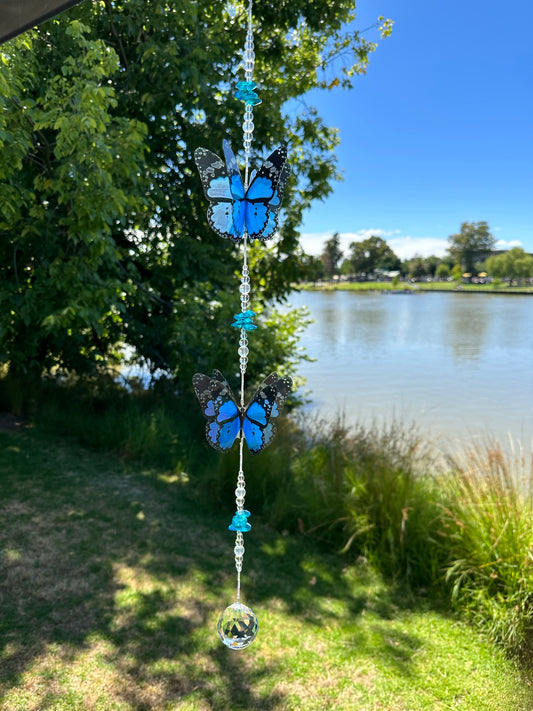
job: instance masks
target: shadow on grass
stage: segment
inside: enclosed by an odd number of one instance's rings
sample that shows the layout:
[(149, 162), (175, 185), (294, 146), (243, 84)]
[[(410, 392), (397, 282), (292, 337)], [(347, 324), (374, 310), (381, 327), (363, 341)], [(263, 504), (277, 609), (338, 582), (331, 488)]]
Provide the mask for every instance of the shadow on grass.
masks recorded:
[[(0, 504), (2, 519), (0, 538), (0, 701), (20, 684), (37, 690), (42, 708), (67, 709), (53, 701), (67, 698), (53, 670), (60, 664), (77, 664), (84, 655), (93, 654), (84, 675), (96, 674), (96, 682), (79, 693), (91, 696), (100, 682), (108, 689), (110, 700), (137, 711), (163, 709), (183, 699), (197, 709), (276, 709), (283, 703), (284, 694), (273, 689), (261, 696), (258, 683), (279, 671), (279, 660), (265, 656), (253, 657), (229, 651), (221, 645), (214, 629), (219, 612), (234, 599), (233, 536), (226, 530), (230, 514), (207, 513), (186, 499), (184, 488), (170, 477), (164, 484), (152, 473), (146, 473), (67, 444), (53, 443), (36, 433), (0, 434)], [(382, 620), (392, 619), (399, 608), (386, 590), (368, 579), (364, 566), (359, 572), (343, 570), (341, 558), (319, 554), (308, 544), (257, 525), (247, 541), (246, 568), (243, 585), (255, 608), (277, 604), (290, 615), (322, 628), (329, 620), (353, 620), (368, 612)], [(380, 654), (403, 674), (409, 675), (409, 659), (421, 642), (389, 632), (382, 626)]]

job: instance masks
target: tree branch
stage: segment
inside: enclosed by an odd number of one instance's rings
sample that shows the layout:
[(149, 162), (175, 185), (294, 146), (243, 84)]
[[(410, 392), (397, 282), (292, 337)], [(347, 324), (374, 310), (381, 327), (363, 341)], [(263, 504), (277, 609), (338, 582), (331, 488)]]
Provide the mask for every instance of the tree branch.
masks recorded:
[(112, 8), (110, 0), (105, 0), (105, 6), (109, 21), (111, 31), (116, 40), (119, 57), (125, 69), (128, 69), (129, 64), (127, 58), (122, 42), (115, 25), (113, 21)]

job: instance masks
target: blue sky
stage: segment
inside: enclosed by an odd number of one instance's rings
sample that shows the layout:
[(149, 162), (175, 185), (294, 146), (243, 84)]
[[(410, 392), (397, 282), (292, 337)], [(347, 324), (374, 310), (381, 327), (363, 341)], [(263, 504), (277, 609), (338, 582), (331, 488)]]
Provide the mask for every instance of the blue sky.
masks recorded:
[(357, 0), (358, 29), (366, 28), (381, 14), (395, 21), (392, 37), (381, 41), (370, 61), (367, 74), (357, 79), (353, 91), (312, 92), (305, 99), (317, 108), (328, 124), (339, 127), (341, 140), (337, 153), (344, 180), (325, 201), (315, 203), (305, 216), (302, 232), (302, 245), (307, 252), (317, 254), (333, 231), (341, 234), (342, 246), (347, 250), (349, 242), (375, 234), (383, 237), (402, 259), (416, 254), (444, 254), (448, 236), (458, 231), (463, 221), (487, 221), (500, 247), (520, 246), (533, 253), (533, 2), (529, 0), (486, 1), (476, 0)]

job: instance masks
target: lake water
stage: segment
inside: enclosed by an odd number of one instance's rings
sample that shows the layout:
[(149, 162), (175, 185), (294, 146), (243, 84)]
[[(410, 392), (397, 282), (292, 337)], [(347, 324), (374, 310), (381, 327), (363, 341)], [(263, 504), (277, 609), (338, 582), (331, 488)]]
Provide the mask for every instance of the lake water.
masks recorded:
[(289, 300), (293, 306), (308, 306), (314, 322), (302, 336), (302, 345), (315, 362), (300, 364), (299, 373), (307, 378), (306, 389), (311, 390), (312, 408), (327, 416), (344, 410), (347, 421), (389, 421), (393, 418), (418, 423), (422, 431), (436, 438), (444, 449), (453, 449), (495, 437), (507, 446), (510, 441), (531, 447), (533, 432), (533, 297), (484, 294), (430, 293), (404, 294), (360, 293), (346, 291), (294, 293)]

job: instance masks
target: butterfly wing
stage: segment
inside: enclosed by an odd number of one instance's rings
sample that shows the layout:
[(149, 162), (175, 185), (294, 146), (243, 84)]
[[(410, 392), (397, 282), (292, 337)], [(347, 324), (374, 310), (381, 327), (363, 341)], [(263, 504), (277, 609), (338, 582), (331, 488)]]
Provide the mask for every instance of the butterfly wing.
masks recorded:
[[(237, 176), (229, 172), (229, 168), (218, 155), (204, 148), (197, 148), (194, 153), (195, 160), (205, 194), (210, 203), (207, 214), (208, 222), (212, 228), (219, 236), (237, 241), (242, 240), (244, 229), (244, 191), (237, 166)], [(239, 180), (241, 197), (239, 197)]]
[(249, 449), (252, 454), (257, 454), (265, 448), (272, 440), (276, 432), (276, 427), (272, 420), (279, 416), (288, 395), (292, 386), (292, 379), (288, 377), (281, 378), (274, 372), (263, 382), (245, 411), (242, 427), (243, 433)]
[(224, 453), (230, 449), (241, 430), (241, 412), (236, 403), (230, 387), (220, 372), (214, 369), (212, 378), (197, 372), (193, 377), (193, 386), (202, 409), (203, 414), (207, 421), (206, 428), (206, 439), (214, 449)]
[(277, 231), (278, 225), (278, 215), (283, 199), (286, 184), (290, 174), (291, 170), (289, 165), (286, 162), (281, 172), (279, 181), (273, 197), (268, 205), (268, 220), (265, 228), (258, 238), (264, 241), (272, 236)]
[(201, 182), (206, 196), (209, 201), (218, 200), (231, 200), (232, 198), (229, 181), (225, 165), (221, 158), (207, 149), (199, 147), (195, 150), (194, 155), (195, 160), (199, 173)]
[(273, 151), (254, 176), (245, 195), (246, 206), (245, 223), (251, 239), (260, 238), (264, 239), (272, 234), (277, 226), (277, 212), (280, 208), (283, 191), (289, 175), (290, 169), (286, 164), (287, 156), (287, 147), (283, 145)]

